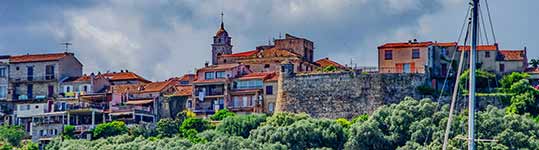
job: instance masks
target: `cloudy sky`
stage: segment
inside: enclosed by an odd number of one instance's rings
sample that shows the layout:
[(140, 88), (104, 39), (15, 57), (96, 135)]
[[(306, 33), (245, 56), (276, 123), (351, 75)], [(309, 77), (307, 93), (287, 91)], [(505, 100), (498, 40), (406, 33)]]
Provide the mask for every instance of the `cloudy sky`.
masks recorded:
[[(2, 0), (0, 4), (0, 54), (14, 54), (64, 52), (60, 42), (73, 42), (72, 50), (83, 63), (85, 72), (129, 70), (134, 71), (151, 80), (161, 80), (191, 72), (210, 60), (210, 50), (211, 38), (217, 30), (220, 20), (221, 10), (225, 13), (224, 20), (226, 28), (232, 37), (235, 53), (253, 49), (258, 45), (267, 44), (271, 38), (278, 38), (280, 34), (288, 33), (309, 39), (315, 42), (315, 58), (329, 57), (345, 64), (349, 64), (351, 60), (360, 66), (376, 66), (376, 46), (387, 42), (402, 42), (415, 38), (421, 41), (456, 41), (468, 6), (467, 0), (272, 0), (144, 0), (134, 1), (128, 0), (62, 1)], [(502, 49), (522, 49), (528, 47), (528, 57), (539, 58), (539, 29), (534, 25), (539, 24), (537, 17), (539, 0), (489, 0), (495, 36)], [(490, 43), (493, 35), (488, 31)], [(486, 17), (486, 8), (482, 10)]]

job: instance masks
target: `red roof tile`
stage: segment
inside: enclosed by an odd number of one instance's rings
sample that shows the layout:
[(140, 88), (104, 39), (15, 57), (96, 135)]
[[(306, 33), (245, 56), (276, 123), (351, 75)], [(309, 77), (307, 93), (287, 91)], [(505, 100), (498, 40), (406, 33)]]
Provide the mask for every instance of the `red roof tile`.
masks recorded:
[(227, 81), (227, 79), (213, 79), (211, 80), (197, 80), (192, 83), (196, 83), (199, 84), (206, 83), (223, 83)]
[[(477, 51), (494, 51), (498, 50), (498, 46), (496, 45), (480, 45), (478, 46), (477, 47)], [(458, 50), (461, 51), (469, 51), (471, 47), (472, 46), (462, 46), (462, 45), (458, 47)]]
[(231, 64), (223, 64), (213, 65), (199, 69), (198, 71), (221, 71), (225, 70), (232, 69), (241, 65), (242, 64), (233, 63)]
[(325, 67), (332, 66), (343, 69), (346, 68), (346, 67), (334, 61), (333, 61), (326, 57), (326, 58), (321, 59), (314, 62), (317, 64), (321, 67)]
[(160, 92), (164, 90), (165, 90), (165, 88), (175, 84), (174, 80), (166, 80), (168, 81), (155, 82), (151, 83), (135, 84), (115, 85), (112, 86), (112, 92), (117, 93), (141, 93), (156, 92)]
[(456, 43), (458, 42), (448, 42), (446, 43), (437, 43), (433, 44), (436, 46), (445, 47), (451, 47), (459, 45)]
[(192, 90), (193, 90), (192, 86), (187, 86), (182, 85), (174, 87), (176, 88), (176, 92), (173, 94), (176, 96), (191, 96), (192, 94)]
[(523, 50), (500, 50), (499, 52), (502, 56), (503, 59), (501, 60), (510, 61), (521, 61), (525, 59), (525, 51)]
[(427, 47), (433, 44), (433, 42), (429, 41), (425, 42), (411, 43), (406, 42), (400, 43), (387, 43), (378, 47), (379, 48), (399, 48), (416, 47)]
[(220, 55), (223, 57), (245, 57), (252, 56), (258, 53), (260, 51), (258, 50), (253, 50), (244, 52), (230, 54)]
[(299, 57), (301, 56), (297, 54), (286, 50), (283, 50), (275, 48), (269, 48), (271, 49), (264, 50), (259, 53), (259, 55), (265, 58), (272, 57)]
[(109, 73), (101, 74), (104, 76), (108, 78), (112, 81), (117, 81), (132, 80), (136, 80), (148, 83), (151, 82), (136, 74), (132, 72), (115, 72), (113, 73)]
[(274, 76), (275, 76), (275, 73), (273, 72), (256, 72), (252, 73), (242, 76), (236, 79), (240, 80), (244, 80), (259, 79), (265, 80), (270, 79)]
[(34, 54), (20, 55), (12, 56), (8, 59), (10, 59), (10, 63), (20, 63), (35, 62), (52, 61), (56, 61), (61, 59), (68, 55), (73, 55), (73, 53), (51, 53), (49, 54)]

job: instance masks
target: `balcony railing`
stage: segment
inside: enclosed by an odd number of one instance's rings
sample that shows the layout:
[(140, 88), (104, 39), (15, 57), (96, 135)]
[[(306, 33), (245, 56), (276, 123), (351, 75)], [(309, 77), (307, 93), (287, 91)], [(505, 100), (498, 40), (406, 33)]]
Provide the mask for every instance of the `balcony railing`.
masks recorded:
[(40, 76), (34, 75), (32, 76), (14, 76), (10, 77), (10, 81), (13, 82), (21, 82), (38, 81), (52, 81), (57, 80), (57, 77), (54, 75), (46, 75)]

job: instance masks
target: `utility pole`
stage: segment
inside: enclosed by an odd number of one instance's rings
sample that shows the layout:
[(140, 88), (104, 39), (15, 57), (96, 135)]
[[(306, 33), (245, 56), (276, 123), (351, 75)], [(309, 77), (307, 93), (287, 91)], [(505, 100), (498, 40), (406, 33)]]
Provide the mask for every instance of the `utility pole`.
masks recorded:
[(65, 52), (67, 53), (69, 50), (69, 46), (73, 44), (69, 42), (64, 42), (66, 43), (60, 43), (60, 44), (65, 46)]
[(472, 0), (472, 31), (470, 55), (470, 72), (469, 76), (470, 80), (469, 87), (469, 101), (468, 105), (469, 109), (468, 114), (468, 139), (469, 143), (468, 146), (468, 150), (474, 150), (475, 148), (474, 121), (475, 121), (474, 117), (475, 113), (475, 94), (476, 86), (475, 82), (476, 78), (475, 79), (476, 67), (476, 55), (478, 35), (478, 27), (479, 21), (478, 17), (479, 11), (479, 0)]

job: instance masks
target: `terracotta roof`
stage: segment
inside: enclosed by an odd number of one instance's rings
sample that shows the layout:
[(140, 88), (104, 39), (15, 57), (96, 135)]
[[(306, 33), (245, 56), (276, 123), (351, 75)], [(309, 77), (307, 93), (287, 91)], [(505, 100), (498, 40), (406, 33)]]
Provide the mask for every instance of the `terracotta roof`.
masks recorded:
[(499, 53), (502, 57), (501, 60), (510, 61), (521, 61), (525, 59), (525, 51), (523, 50), (500, 50)]
[(342, 68), (340, 69), (346, 68), (346, 67), (334, 61), (333, 61), (326, 57), (327, 58), (325, 58), (315, 61), (316, 64), (322, 67), (335, 66), (333, 67)]
[(294, 53), (286, 50), (283, 50), (275, 48), (271, 48), (271, 49), (264, 50), (259, 53), (260, 56), (265, 58), (272, 57), (300, 57), (300, 55)]
[(271, 82), (278, 81), (279, 76), (280, 75), (276, 73), (275, 75), (270, 78), (265, 81), (267, 81)]
[(223, 57), (245, 57), (252, 56), (258, 53), (260, 51), (258, 50), (253, 50), (244, 52), (230, 54), (220, 55)]
[(73, 53), (51, 53), (49, 54), (34, 54), (20, 55), (12, 56), (8, 59), (10, 59), (10, 63), (21, 63), (34, 62), (53, 61), (57, 61), (63, 58), (68, 55), (73, 55)]
[(199, 83), (197, 84), (206, 83), (214, 83), (218, 82), (219, 83), (223, 83), (227, 81), (227, 79), (214, 79), (210, 80), (197, 80), (192, 83)]
[(255, 72), (248, 74), (240, 77), (236, 79), (239, 80), (243, 80), (260, 79), (265, 80), (270, 79), (275, 76), (276, 73), (272, 72)]
[(437, 46), (442, 47), (451, 47), (459, 45), (456, 43), (458, 42), (450, 42), (442, 43), (444, 42), (440, 43), (436, 43), (433, 45)]
[(198, 71), (210, 71), (208, 70), (217, 71), (221, 71), (225, 70), (232, 69), (241, 65), (242, 64), (232, 63), (230, 64), (223, 64), (213, 65), (199, 69)]
[(429, 41), (425, 42), (409, 43), (408, 42), (398, 43), (387, 43), (378, 47), (379, 48), (398, 48), (415, 47), (427, 47), (433, 44), (433, 42)]
[(114, 73), (109, 73), (101, 74), (104, 76), (108, 78), (112, 81), (117, 81), (132, 80), (136, 80), (148, 83), (152, 81), (147, 80), (140, 76), (132, 72), (112, 72)]
[(192, 90), (193, 90), (192, 86), (185, 86), (181, 85), (179, 86), (175, 86), (176, 90), (177, 91), (173, 94), (176, 96), (191, 96), (192, 94)]
[(143, 89), (138, 91), (139, 93), (152, 92), (160, 92), (164, 90), (165, 90), (165, 88), (171, 85), (173, 85), (175, 84), (174, 80), (170, 80), (166, 81), (158, 82), (149, 83), (144, 85)]
[(138, 105), (149, 104), (153, 102), (153, 99), (145, 99), (141, 100), (129, 100), (124, 104), (131, 105)]
[(133, 93), (138, 91), (139, 87), (141, 87), (144, 85), (142, 84), (127, 84), (123, 85), (113, 85), (109, 88), (111, 88), (110, 92), (117, 93)]
[(528, 73), (539, 74), (539, 68), (527, 68), (526, 71)]
[[(496, 44), (494, 45), (481, 45), (477, 46), (477, 50), (480, 51), (494, 51), (498, 50), (498, 46)], [(471, 47), (472, 46), (462, 46), (462, 45), (458, 47), (458, 50), (461, 51), (469, 51)]]

